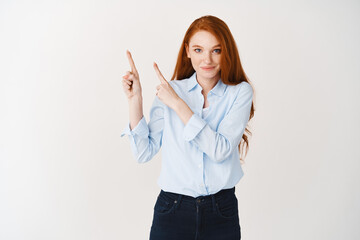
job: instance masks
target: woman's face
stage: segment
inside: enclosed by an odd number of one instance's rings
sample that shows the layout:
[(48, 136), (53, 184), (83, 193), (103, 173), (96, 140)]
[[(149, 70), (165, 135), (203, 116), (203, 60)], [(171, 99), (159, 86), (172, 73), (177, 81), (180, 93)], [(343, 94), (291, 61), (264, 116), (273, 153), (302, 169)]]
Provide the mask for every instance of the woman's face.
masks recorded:
[(186, 47), (187, 56), (191, 59), (192, 65), (196, 72), (198, 77), (202, 80), (218, 80), (220, 77), (220, 67), (221, 49), (220, 44), (214, 35), (207, 31), (202, 30), (197, 32), (190, 38), (189, 43)]

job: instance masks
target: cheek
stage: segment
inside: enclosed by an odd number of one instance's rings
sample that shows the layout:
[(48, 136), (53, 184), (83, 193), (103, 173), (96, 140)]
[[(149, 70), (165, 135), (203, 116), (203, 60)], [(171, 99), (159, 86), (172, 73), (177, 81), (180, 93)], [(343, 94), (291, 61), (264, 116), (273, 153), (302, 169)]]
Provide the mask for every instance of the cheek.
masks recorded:
[(199, 65), (201, 63), (201, 59), (198, 57), (193, 57), (192, 60), (194, 64)]
[(220, 65), (221, 59), (221, 57), (219, 55), (218, 58), (217, 56), (215, 60), (218, 65)]
[(195, 57), (191, 56), (190, 60), (191, 58), (191, 62), (193, 66), (194, 67), (198, 65), (199, 65), (199, 60)]

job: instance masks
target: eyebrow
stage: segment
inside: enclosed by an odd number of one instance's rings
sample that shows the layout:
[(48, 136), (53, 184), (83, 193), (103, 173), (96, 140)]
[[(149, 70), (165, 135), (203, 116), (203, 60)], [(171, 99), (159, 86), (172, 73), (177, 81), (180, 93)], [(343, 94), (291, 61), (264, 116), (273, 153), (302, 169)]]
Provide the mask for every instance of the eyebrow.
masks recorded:
[[(218, 44), (214, 46), (211, 48), (219, 47), (222, 45)], [(199, 45), (198, 45), (194, 45), (191, 47), (203, 47)]]

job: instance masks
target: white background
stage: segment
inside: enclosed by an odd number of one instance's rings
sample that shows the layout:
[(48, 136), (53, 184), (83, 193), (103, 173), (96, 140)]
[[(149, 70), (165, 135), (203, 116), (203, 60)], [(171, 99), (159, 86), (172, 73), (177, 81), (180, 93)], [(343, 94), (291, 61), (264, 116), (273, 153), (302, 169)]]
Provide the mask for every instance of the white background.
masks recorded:
[(12, 1), (2, 0), (0, 4), (0, 240), (23, 239), (35, 240), (50, 239), (83, 240), (104, 239), (148, 239), (155, 201), (160, 190), (156, 183), (160, 171), (161, 157), (160, 151), (148, 164), (138, 164), (133, 157), (127, 137), (120, 138), (120, 133), (128, 122), (128, 102), (122, 89), (121, 76), (130, 69), (125, 52), (128, 48), (132, 53), (143, 85), (144, 113), (147, 121), (159, 81), (152, 66), (153, 61), (157, 62), (165, 77), (170, 81), (181, 42), (187, 28), (197, 18), (210, 13), (226, 21), (236, 40), (244, 69), (255, 89), (255, 115), (250, 124), (253, 135), (250, 141), (250, 149), (243, 166), (245, 174), (236, 187), (242, 233), (242, 239), (253, 240), (273, 239), (277, 240), (360, 239), (360, 147), (360, 53), (360, 1), (278, 1), (213, 1), (179, 1)]

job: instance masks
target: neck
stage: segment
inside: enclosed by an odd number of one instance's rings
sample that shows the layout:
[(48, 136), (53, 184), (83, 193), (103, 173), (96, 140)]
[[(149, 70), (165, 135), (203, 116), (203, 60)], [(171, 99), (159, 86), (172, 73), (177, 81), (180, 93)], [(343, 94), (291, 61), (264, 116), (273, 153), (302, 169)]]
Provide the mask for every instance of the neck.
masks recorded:
[(208, 92), (216, 85), (220, 78), (220, 75), (215, 76), (214, 78), (210, 79), (202, 79), (202, 78), (198, 76), (196, 77), (197, 81), (202, 88), (204, 90), (202, 91), (206, 93)]

